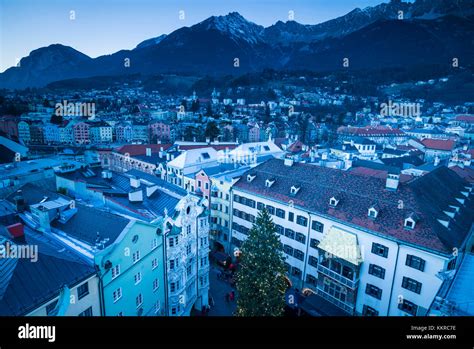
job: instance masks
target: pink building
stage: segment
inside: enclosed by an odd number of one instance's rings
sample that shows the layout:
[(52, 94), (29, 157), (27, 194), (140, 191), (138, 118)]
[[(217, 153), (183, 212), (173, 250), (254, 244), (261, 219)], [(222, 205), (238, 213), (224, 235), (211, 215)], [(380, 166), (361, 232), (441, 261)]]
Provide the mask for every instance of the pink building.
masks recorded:
[(167, 141), (170, 140), (171, 136), (171, 132), (170, 125), (166, 124), (162, 122), (156, 122), (151, 124), (150, 123), (149, 128), (150, 138), (152, 141), (159, 140)]
[(0, 130), (13, 137), (17, 138), (19, 137), (18, 126), (19, 117), (10, 116), (3, 116), (0, 120)]
[(87, 123), (83, 122), (79, 122), (73, 126), (73, 132), (74, 140), (76, 144), (86, 144), (90, 143), (89, 130), (89, 126)]
[(210, 197), (211, 181), (209, 177), (205, 172), (204, 170), (200, 170), (195, 176), (195, 192), (198, 194), (202, 194), (203, 198), (209, 200)]
[(261, 128), (260, 128), (257, 123), (255, 126), (250, 128), (249, 131), (248, 141), (251, 142), (260, 142), (260, 136)]

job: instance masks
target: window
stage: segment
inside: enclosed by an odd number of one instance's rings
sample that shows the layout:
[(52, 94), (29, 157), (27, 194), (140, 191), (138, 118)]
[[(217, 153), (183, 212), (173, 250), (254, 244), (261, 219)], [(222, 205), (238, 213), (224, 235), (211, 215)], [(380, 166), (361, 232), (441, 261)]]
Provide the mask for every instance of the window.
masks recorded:
[(172, 270), (176, 267), (174, 266), (177, 266), (177, 262), (176, 264), (177, 259), (176, 261), (173, 259), (172, 258), (169, 262), (169, 269)]
[(269, 188), (275, 183), (275, 179), (267, 179), (265, 182), (265, 186)]
[(120, 273), (120, 265), (117, 265), (112, 268), (112, 279), (115, 279)]
[(138, 262), (140, 259), (140, 251), (135, 251), (137, 252), (134, 252), (132, 256), (133, 262), (134, 263)]
[(92, 307), (90, 307), (88, 308), (82, 312), (78, 314), (78, 316), (83, 317), (89, 317), (93, 316), (93, 311)]
[(307, 226), (307, 222), (308, 222), (307, 218), (298, 215), (297, 218), (296, 224), (297, 222), (297, 224), (305, 227)]
[(316, 286), (317, 285), (317, 281), (316, 277), (312, 276), (314, 275), (307, 274), (306, 282), (309, 284)]
[(406, 218), (404, 224), (405, 228), (409, 229), (413, 229), (415, 226), (415, 221), (411, 218)]
[(288, 245), (284, 245), (283, 247), (283, 251), (287, 254), (292, 256), (293, 254), (293, 249), (292, 247)]
[(284, 231), (285, 231), (284, 227), (280, 225), (274, 225), (276, 226), (276, 230), (278, 234), (283, 235), (284, 235)]
[(300, 189), (301, 187), (297, 185), (295, 185), (291, 187), (290, 190), (290, 194), (292, 195), (296, 195)]
[(369, 274), (373, 275), (382, 279), (384, 279), (385, 275), (385, 269), (379, 266), (374, 264), (370, 264), (369, 267)]
[(257, 209), (259, 210), (263, 210), (265, 206), (263, 203), (259, 202), (257, 204)]
[(417, 311), (417, 305), (405, 299), (404, 298), (402, 302), (398, 304), (398, 308), (403, 311), (407, 313), (412, 315), (416, 315)]
[(156, 258), (152, 260), (152, 270), (153, 270), (158, 266), (158, 262)]
[(447, 269), (447, 270), (451, 270), (455, 269), (456, 265), (456, 258), (452, 259), (452, 260), (448, 262)]
[(285, 229), (285, 236), (289, 238), (294, 239), (295, 237), (295, 232), (293, 230), (289, 229)]
[(176, 284), (175, 282), (171, 282), (170, 285), (170, 290), (172, 293), (176, 291)]
[(200, 261), (200, 266), (203, 267), (207, 265), (208, 261), (207, 262), (208, 258), (206, 255), (206, 257), (202, 257)]
[(284, 220), (285, 216), (285, 211), (281, 209), (278, 209), (277, 207), (276, 212), (276, 216), (280, 218), (283, 218)]
[(186, 269), (186, 273), (187, 277), (191, 276), (192, 272), (192, 264), (189, 264)]
[(51, 303), (46, 306), (46, 312), (48, 316), (52, 314), (55, 309), (58, 302), (58, 300), (55, 301)]
[(289, 212), (288, 216), (288, 220), (291, 222), (294, 222), (294, 214), (293, 212)]
[(186, 247), (186, 253), (187, 255), (191, 254), (191, 244), (188, 244)]
[(320, 242), (319, 240), (312, 238), (310, 240), (310, 247), (314, 248), (315, 249), (316, 249)]
[(168, 243), (169, 247), (173, 247), (174, 245), (174, 238), (172, 237), (168, 239)]
[(305, 244), (306, 240), (306, 236), (304, 234), (300, 233), (297, 232), (295, 235), (295, 240), (300, 243)]
[(154, 239), (152, 239), (151, 248), (153, 251), (156, 247), (157, 249), (158, 243), (158, 241), (155, 237)]
[(419, 270), (423, 272), (425, 267), (425, 260), (422, 259), (422, 258), (412, 255), (407, 255), (406, 261), (406, 265), (415, 269)]
[(408, 277), (403, 277), (402, 283), (402, 287), (410, 291), (420, 294), (422, 285), (421, 283), (415, 280)]
[(297, 249), (294, 249), (294, 257), (299, 260), (303, 261), (304, 259), (304, 253), (301, 251)]
[(139, 294), (136, 298), (136, 306), (137, 308), (141, 306), (143, 303), (143, 299), (142, 294)]
[(113, 293), (113, 301), (114, 303), (118, 301), (122, 296), (122, 290), (123, 289), (120, 288), (116, 289)]
[(318, 259), (315, 257), (310, 255), (308, 258), (308, 264), (314, 267), (317, 267), (318, 263)]
[(153, 282), (153, 291), (156, 291), (158, 289), (159, 285), (158, 279), (155, 279)]
[(312, 226), (311, 224), (312, 230), (314, 230), (318, 232), (323, 233), (324, 225), (321, 223), (317, 221), (312, 221)]
[(379, 288), (371, 284), (367, 284), (365, 293), (373, 297), (380, 300), (381, 298), (382, 293), (382, 289)]
[(141, 272), (138, 272), (138, 273), (134, 275), (134, 279), (135, 285), (139, 284), (141, 282), (142, 278)]
[(388, 254), (388, 247), (382, 245), (377, 243), (373, 243), (371, 252), (382, 257), (387, 258)]
[(302, 271), (298, 268), (294, 267), (292, 267), (291, 272), (292, 276), (297, 278), (300, 279), (301, 279), (302, 275)]
[(367, 316), (378, 316), (379, 312), (373, 308), (369, 306), (365, 305), (363, 307), (362, 315)]
[(77, 288), (78, 298), (79, 300), (88, 295), (89, 293), (89, 291), (88, 282), (85, 282), (85, 283), (81, 285)]
[(375, 219), (377, 217), (378, 213), (378, 212), (375, 208), (371, 207), (372, 208), (369, 208), (368, 212), (368, 216), (371, 218)]
[(269, 213), (269, 214), (274, 215), (275, 213), (275, 208), (273, 206), (269, 205), (266, 206), (266, 207)]

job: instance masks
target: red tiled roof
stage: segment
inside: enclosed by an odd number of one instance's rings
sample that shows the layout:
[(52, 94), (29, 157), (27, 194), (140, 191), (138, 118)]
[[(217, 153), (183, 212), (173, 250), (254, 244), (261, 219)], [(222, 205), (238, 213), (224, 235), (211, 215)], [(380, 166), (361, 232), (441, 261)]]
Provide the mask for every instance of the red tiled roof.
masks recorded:
[(128, 144), (120, 147), (116, 149), (116, 151), (122, 154), (126, 154), (127, 152), (130, 156), (145, 155), (146, 153), (146, 148), (151, 148), (153, 153), (154, 152), (159, 152), (162, 146), (165, 151), (173, 145), (171, 144)]
[(456, 121), (468, 122), (469, 123), (474, 123), (474, 115), (457, 115), (455, 118)]
[(211, 145), (180, 145), (179, 148), (181, 150), (191, 150), (195, 149), (208, 148), (210, 147), (216, 150), (216, 151), (228, 149), (231, 150), (237, 147), (238, 146), (234, 144), (220, 145), (215, 145), (209, 144)]
[(455, 143), (453, 140), (448, 140), (428, 139), (424, 139), (420, 141), (424, 146), (430, 149), (441, 150), (449, 151), (454, 149)]
[(471, 183), (474, 183), (474, 169), (468, 167), (462, 168), (458, 166), (453, 166), (455, 167), (450, 167), (450, 169), (457, 173), (460, 177), (467, 181)]
[[(356, 167), (349, 169), (352, 174), (371, 177), (377, 178), (386, 179), (388, 174), (388, 171), (369, 168), (363, 167)], [(401, 174), (400, 175), (400, 182), (402, 183), (407, 182), (413, 178), (411, 175)]]
[(296, 141), (288, 147), (288, 149), (290, 152), (294, 152), (296, 153), (301, 151), (304, 145), (301, 141)]
[[(291, 200), (295, 206), (314, 213), (329, 216), (334, 220), (366, 229), (399, 241), (403, 241), (427, 249), (447, 254), (452, 253), (452, 248), (461, 245), (469, 233), (474, 215), (474, 200), (467, 198), (455, 220), (450, 221), (449, 229), (439, 223), (438, 218), (445, 218), (444, 210), (455, 203), (460, 191), (464, 190), (467, 183), (447, 167), (441, 166), (425, 175), (400, 184), (396, 191), (387, 190), (385, 179), (354, 175), (350, 172), (326, 168), (308, 164), (296, 163), (291, 166), (285, 166), (283, 160), (271, 159), (243, 174), (241, 178), (235, 185), (235, 189), (285, 204)], [(404, 219), (414, 213), (420, 218), (415, 227), (408, 232), (404, 227)], [(368, 218), (368, 208), (375, 203), (380, 207), (380, 212), (376, 220)], [(330, 197), (337, 197), (340, 201), (335, 209), (329, 206)], [(297, 195), (291, 195), (290, 187), (298, 184), (301, 188)], [(269, 188), (264, 184), (267, 178), (275, 178), (275, 183)], [(249, 172), (257, 176), (249, 183), (246, 179)], [(403, 207), (399, 207), (402, 201)]]
[(406, 134), (403, 131), (399, 129), (381, 126), (373, 127), (351, 127), (343, 126), (338, 128), (337, 132), (342, 133), (355, 135), (362, 136), (401, 136)]

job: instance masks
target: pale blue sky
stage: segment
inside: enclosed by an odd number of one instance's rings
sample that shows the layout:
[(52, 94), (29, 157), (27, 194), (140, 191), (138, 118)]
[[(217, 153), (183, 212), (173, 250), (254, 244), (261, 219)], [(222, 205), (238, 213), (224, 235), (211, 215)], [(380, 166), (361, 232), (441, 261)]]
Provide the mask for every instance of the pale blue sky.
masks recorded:
[[(29, 54), (32, 50), (55, 43), (59, 43), (70, 46), (92, 57), (113, 53), (121, 49), (131, 49), (143, 40), (163, 34), (167, 34), (183, 26), (190, 26), (213, 15), (224, 15), (235, 10), (249, 20), (261, 25), (268, 26), (279, 20), (287, 21), (289, 10), (294, 11), (296, 21), (306, 24), (316, 24), (343, 15), (357, 7), (373, 6), (389, 0), (172, 0), (0, 0), (0, 72), (16, 64), (17, 60)], [(179, 10), (185, 11), (185, 20), (179, 20)], [(70, 11), (75, 11), (76, 20), (70, 20)]]

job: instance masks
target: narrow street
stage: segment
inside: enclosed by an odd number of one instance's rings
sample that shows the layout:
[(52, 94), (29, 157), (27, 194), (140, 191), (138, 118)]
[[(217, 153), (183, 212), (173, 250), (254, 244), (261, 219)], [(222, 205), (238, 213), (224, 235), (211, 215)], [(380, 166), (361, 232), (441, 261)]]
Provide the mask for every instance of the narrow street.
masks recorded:
[(226, 294), (234, 290), (229, 283), (223, 280), (218, 279), (218, 274), (220, 273), (221, 269), (215, 265), (211, 265), (210, 274), (210, 295), (214, 301), (214, 305), (210, 308), (209, 316), (232, 316), (236, 308), (236, 301), (230, 302), (226, 302)]

